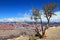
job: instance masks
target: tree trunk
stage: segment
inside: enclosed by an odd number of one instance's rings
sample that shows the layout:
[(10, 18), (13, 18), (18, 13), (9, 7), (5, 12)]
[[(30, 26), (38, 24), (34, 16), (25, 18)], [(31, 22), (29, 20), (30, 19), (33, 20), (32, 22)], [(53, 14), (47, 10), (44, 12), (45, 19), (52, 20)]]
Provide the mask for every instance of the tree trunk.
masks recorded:
[[(37, 37), (42, 38), (42, 36), (39, 32), (39, 30), (36, 26), (35, 33), (36, 32), (35, 36), (39, 36)], [(36, 25), (37, 25), (37, 20), (34, 21), (36, 21)]]
[(42, 23), (42, 19), (40, 19), (41, 24), (41, 28), (42, 34), (41, 34), (43, 38), (44, 33)]
[(46, 20), (48, 20), (47, 24), (47, 28), (49, 28), (50, 18), (50, 17)]
[(35, 32), (36, 32), (35, 36), (39, 36), (37, 37), (42, 38), (42, 36), (39, 32), (39, 30), (36, 26)]
[(49, 26), (49, 20), (48, 18), (47, 27), (48, 29)]
[(46, 29), (48, 29), (49, 26), (50, 16), (49, 19), (47, 17), (48, 23), (47, 21), (47, 26), (46, 27), (42, 32), (42, 36), (46, 35), (45, 34)]
[(49, 27), (50, 16), (49, 19), (47, 16), (47, 24), (46, 29), (50, 28)]

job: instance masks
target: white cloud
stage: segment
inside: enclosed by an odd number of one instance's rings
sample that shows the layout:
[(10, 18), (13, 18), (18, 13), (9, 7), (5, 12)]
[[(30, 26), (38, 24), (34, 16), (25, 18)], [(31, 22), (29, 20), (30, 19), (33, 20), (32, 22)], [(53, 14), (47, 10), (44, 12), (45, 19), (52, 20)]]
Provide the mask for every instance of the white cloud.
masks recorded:
[[(50, 22), (60, 22), (60, 11), (56, 11), (58, 12), (53, 12), (57, 15), (53, 15), (50, 20)], [(42, 19), (44, 22), (48, 20), (43, 16), (45, 15), (42, 15)]]
[[(29, 13), (25, 13), (23, 16), (23, 18), (16, 18), (18, 17), (12, 18), (14, 17), (10, 18), (6, 18), (0, 19), (0, 22), (15, 22), (13, 21), (20, 22), (29, 21), (33, 21), (35, 20), (31, 20), (30, 17), (31, 15)], [(53, 12), (57, 15), (56, 16), (52, 16), (51, 20), (49, 21), (54, 22), (60, 22), (60, 11), (56, 12)], [(45, 15), (41, 15), (42, 17), (42, 19), (45, 23), (47, 21), (45, 17), (43, 16)]]
[(56, 12), (53, 12), (57, 15), (53, 16), (52, 16), (51, 20), (56, 22), (60, 22), (60, 11)]

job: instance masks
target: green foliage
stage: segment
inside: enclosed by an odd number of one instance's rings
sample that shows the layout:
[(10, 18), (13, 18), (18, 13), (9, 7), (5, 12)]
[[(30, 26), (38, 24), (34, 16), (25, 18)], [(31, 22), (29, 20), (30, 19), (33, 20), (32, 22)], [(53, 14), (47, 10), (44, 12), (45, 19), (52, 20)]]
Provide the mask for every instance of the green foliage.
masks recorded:
[(54, 9), (56, 8), (57, 4), (51, 4), (47, 5), (44, 5), (43, 10), (44, 8), (44, 13), (48, 19), (48, 17), (52, 17), (53, 14), (54, 16)]
[(33, 8), (32, 11), (33, 13), (31, 19), (34, 19), (35, 21), (40, 18), (41, 20), (41, 16), (39, 12), (41, 11), (35, 8)]
[[(47, 25), (46, 27), (43, 31), (42, 21), (41, 14), (40, 15), (40, 10), (33, 8), (32, 10), (33, 14), (31, 18), (32, 19), (34, 19), (37, 23), (37, 19), (40, 19), (41, 25), (42, 34), (40, 34), (38, 28), (35, 29), (36, 35), (35, 33), (35, 37), (43, 38), (43, 37), (45, 33), (46, 29), (48, 29)], [(55, 14), (54, 13), (54, 9), (56, 8), (57, 4), (47, 4), (49, 5), (45, 5), (43, 6), (44, 14), (48, 21), (47, 24), (49, 24), (50, 19), (52, 16), (53, 15), (57, 15)], [(32, 39), (32, 40), (36, 40), (33, 36)], [(31, 40), (31, 39), (32, 38), (28, 39)]]
[(56, 8), (57, 4), (49, 4), (48, 6), (49, 10), (54, 10)]
[[(31, 10), (33, 11), (33, 15), (32, 15), (31, 19), (34, 19), (37, 23), (37, 19), (40, 19), (41, 20), (41, 24), (42, 22), (41, 15), (39, 10), (34, 8)], [(38, 28), (36, 28), (35, 31), (36, 32), (35, 37), (43, 38), (42, 37), (42, 36), (39, 32)], [(42, 26), (42, 28), (43, 28), (43, 27)]]

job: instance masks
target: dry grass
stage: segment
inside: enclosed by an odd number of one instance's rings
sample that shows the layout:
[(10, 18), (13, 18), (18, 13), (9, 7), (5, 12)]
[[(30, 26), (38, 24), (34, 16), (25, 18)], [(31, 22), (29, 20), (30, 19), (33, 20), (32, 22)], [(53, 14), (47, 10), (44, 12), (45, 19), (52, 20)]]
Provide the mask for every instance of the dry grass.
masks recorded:
[(40, 40), (60, 40), (60, 26), (58, 27), (50, 27), (50, 28), (46, 30), (47, 36), (48, 37), (41, 39), (37, 39)]

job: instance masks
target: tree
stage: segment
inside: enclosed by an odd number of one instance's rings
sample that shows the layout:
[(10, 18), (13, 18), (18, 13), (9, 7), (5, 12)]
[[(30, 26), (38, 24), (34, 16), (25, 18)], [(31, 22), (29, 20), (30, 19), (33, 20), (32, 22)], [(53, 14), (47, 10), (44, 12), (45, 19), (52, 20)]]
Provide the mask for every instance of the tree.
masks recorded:
[(32, 10), (33, 14), (31, 18), (32, 19), (34, 19), (37, 23), (37, 19), (40, 19), (41, 26), (42, 34), (41, 33), (40, 35), (37, 27), (36, 30), (35, 30), (37, 34), (39, 34), (39, 37), (42, 38), (44, 37), (46, 29), (49, 27), (50, 19), (52, 16), (52, 15), (56, 15), (54, 13), (54, 9), (56, 8), (57, 4), (50, 4), (46, 6), (46, 5), (43, 6), (44, 14), (47, 20), (47, 25), (45, 29), (43, 29), (42, 22), (41, 14), (40, 13), (38, 9), (34, 8)]
[(47, 20), (47, 25), (45, 29), (43, 31), (43, 37), (45, 34), (46, 29), (48, 29), (50, 21), (50, 17), (51, 19), (52, 15), (55, 15), (54, 12), (55, 7), (56, 9), (57, 4), (50, 4), (46, 6), (46, 5), (43, 6), (44, 14)]
[(56, 9), (57, 4), (49, 4), (46, 6), (45, 4), (44, 7), (43, 6), (45, 16), (47, 19), (47, 27), (46, 27), (47, 29), (50, 22), (50, 17), (51, 19), (52, 15), (55, 15), (54, 12), (55, 7)]
[[(41, 15), (39, 10), (35, 8), (32, 9), (33, 14), (31, 18), (32, 19), (34, 19), (37, 23), (37, 19), (40, 19), (41, 27), (42, 33), (43, 35), (43, 31), (42, 20)], [(35, 31), (37, 32), (37, 35), (38, 33), (40, 38), (43, 36), (40, 34), (39, 33), (37, 26)]]

